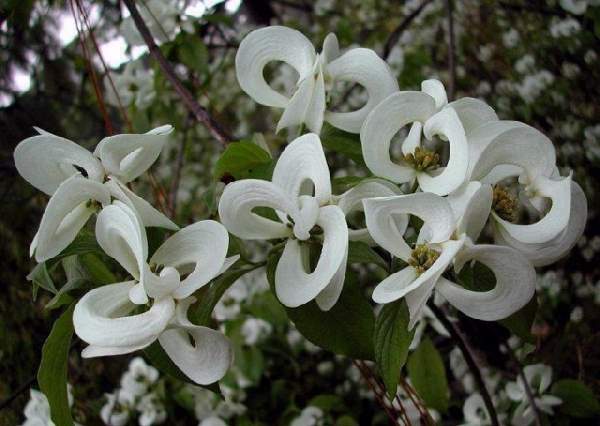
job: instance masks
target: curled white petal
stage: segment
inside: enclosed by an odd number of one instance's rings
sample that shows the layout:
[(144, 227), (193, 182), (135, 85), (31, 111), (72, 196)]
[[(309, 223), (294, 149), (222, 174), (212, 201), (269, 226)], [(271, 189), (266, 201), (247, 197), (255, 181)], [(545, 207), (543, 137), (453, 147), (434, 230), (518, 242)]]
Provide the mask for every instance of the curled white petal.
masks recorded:
[(442, 278), (438, 284), (437, 289), (447, 301), (468, 316), (481, 320), (494, 321), (506, 318), (526, 305), (534, 295), (536, 274), (532, 265), (517, 251), (509, 247), (493, 245), (476, 245), (463, 249), (456, 258), (455, 267), (459, 271), (466, 262), (473, 260), (479, 261), (491, 269), (496, 278), (496, 284), (493, 290), (480, 292), (468, 290)]
[[(161, 334), (159, 338), (160, 344), (171, 359), (179, 368), (185, 374), (196, 383), (203, 385), (213, 383), (223, 378), (233, 361), (233, 348), (228, 338), (218, 331), (206, 327), (194, 325), (186, 318), (186, 311), (189, 303), (182, 302), (180, 307), (175, 325)], [(190, 336), (194, 342), (190, 342)]]
[(448, 102), (446, 91), (443, 85), (439, 80), (435, 79), (431, 79), (425, 80), (421, 83), (421, 91), (431, 96), (435, 101), (435, 108), (439, 109), (446, 105)]
[(323, 245), (319, 260), (313, 272), (307, 272), (303, 260), (301, 244), (296, 240), (289, 240), (286, 244), (275, 272), (275, 285), (277, 295), (282, 304), (291, 307), (297, 307), (314, 299), (331, 281), (345, 258), (348, 244), (348, 230), (343, 212), (336, 206), (325, 206), (320, 209), (319, 216), (317, 223), (323, 230)]
[[(336, 197), (338, 207), (343, 211), (346, 216), (352, 212), (359, 211), (363, 211), (363, 199), (378, 197), (382, 197), (399, 195), (399, 190), (392, 184), (383, 180), (368, 180), (357, 185), (339, 196)], [(349, 229), (349, 237), (351, 241), (362, 241), (369, 244), (375, 243), (370, 236), (367, 227), (359, 229)], [(403, 234), (408, 224), (408, 215), (398, 215), (396, 218), (396, 228)]]
[[(278, 160), (273, 172), (272, 182), (280, 188), (290, 197), (295, 199), (300, 195), (314, 195), (321, 206), (331, 200), (331, 187), (329, 170), (320, 139), (315, 133), (309, 133), (295, 139), (285, 149)], [(311, 191), (307, 194), (303, 193), (306, 188)], [(304, 186), (308, 183), (313, 183), (308, 187)]]
[(210, 220), (198, 222), (183, 228), (168, 239), (157, 249), (150, 260), (151, 264), (163, 265), (176, 268), (182, 275), (189, 273), (174, 292), (172, 297), (180, 299), (190, 296), (193, 292), (206, 284), (220, 272), (225, 262), (229, 240), (228, 232), (220, 223)]
[(447, 139), (450, 147), (449, 160), (447, 165), (442, 172), (434, 176), (421, 172), (417, 174), (417, 178), (423, 191), (430, 192), (440, 195), (447, 195), (461, 185), (465, 180), (467, 176), (469, 156), (467, 142), (465, 132), (455, 111), (451, 108), (446, 108), (432, 116), (426, 123), (423, 130), (426, 137), (431, 139), (433, 135), (442, 135)]
[(528, 244), (545, 243), (551, 240), (564, 231), (568, 225), (571, 208), (571, 178), (570, 176), (557, 180), (546, 178), (541, 176), (534, 183), (538, 195), (552, 199), (552, 204), (549, 210), (543, 218), (536, 222), (531, 224), (513, 224), (499, 217), (496, 213), (492, 212), (495, 220), (504, 233), (516, 240)]
[(269, 239), (289, 237), (291, 230), (283, 223), (260, 216), (252, 211), (255, 207), (268, 207), (296, 217), (299, 213), (298, 207), (292, 200), (279, 186), (267, 181), (250, 179), (234, 182), (227, 185), (219, 203), (219, 213), (221, 221), (228, 231), (241, 238), (248, 239)]
[(398, 84), (389, 67), (373, 50), (362, 48), (355, 48), (348, 51), (327, 65), (325, 72), (335, 81), (346, 81), (358, 83), (365, 88), (368, 95), (367, 103), (358, 110), (344, 113), (328, 111), (325, 116), (327, 121), (336, 127), (349, 132), (358, 133), (368, 113), (385, 98), (398, 90)]
[(144, 134), (123, 134), (107, 137), (100, 141), (94, 152), (101, 160), (102, 164), (108, 173), (116, 177), (123, 182), (128, 182), (134, 179), (149, 169), (152, 164), (156, 161), (172, 130), (172, 126), (162, 126)]
[(348, 246), (346, 246), (344, 257), (338, 268), (338, 269), (327, 286), (316, 296), (315, 301), (322, 311), (328, 311), (336, 304), (341, 294), (345, 280), (348, 254)]
[[(473, 168), (471, 180), (478, 180), (484, 177), (493, 170), (496, 166), (506, 164), (521, 167), (529, 182), (533, 182), (539, 176), (551, 176), (554, 170), (556, 161), (556, 153), (551, 141), (535, 128), (521, 124), (520, 125), (508, 124), (509, 129), (499, 134), (485, 146)], [(493, 122), (489, 125), (501, 127), (503, 124)]]
[(277, 125), (276, 131), (277, 133), (282, 129), (289, 127), (298, 126), (304, 123), (315, 91), (315, 79), (309, 76), (301, 81), (297, 89), (285, 107), (284, 111)]
[(421, 218), (424, 222), (419, 236), (420, 242), (439, 243), (448, 240), (454, 230), (455, 221), (451, 206), (446, 199), (430, 193), (417, 193), (406, 195), (374, 198), (363, 200), (368, 231), (376, 242), (395, 256), (407, 261), (410, 257), (410, 249), (399, 232), (395, 228), (395, 223), (392, 215), (411, 214)]
[(34, 241), (35, 257), (39, 263), (57, 255), (70, 244), (95, 210), (86, 204), (91, 200), (95, 200), (103, 204), (107, 204), (111, 201), (109, 191), (100, 183), (84, 178), (79, 175), (74, 175), (61, 183), (49, 201), (39, 226), (38, 232)]
[(512, 237), (500, 227), (496, 229), (498, 230), (495, 237), (497, 243), (508, 245), (516, 249), (530, 261), (536, 267), (544, 266), (553, 263), (568, 253), (577, 242), (583, 233), (586, 224), (588, 207), (586, 197), (580, 186), (576, 182), (571, 182), (571, 210), (568, 224), (566, 229), (554, 238), (546, 243), (530, 244), (523, 243)]
[(96, 238), (99, 244), (107, 255), (113, 258), (137, 280), (143, 280), (142, 276), (145, 272), (148, 249), (147, 237), (144, 229), (136, 213), (125, 204), (119, 201), (115, 201), (114, 204), (105, 207), (99, 214), (96, 223)]
[(289, 98), (272, 89), (264, 79), (263, 70), (266, 64), (273, 61), (282, 61), (293, 67), (299, 74), (300, 82), (312, 72), (316, 54), (313, 45), (303, 34), (296, 30), (280, 26), (271, 26), (253, 31), (243, 39), (236, 55), (236, 73), (238, 81), (242, 89), (257, 102), (264, 105), (283, 108), (288, 104)]
[(464, 184), (457, 190), (450, 194), (447, 198), (452, 207), (455, 216), (458, 220), (456, 230), (458, 234), (466, 234), (473, 242), (477, 240), (486, 223), (491, 211), (493, 196), (492, 187), (488, 184), (483, 184), (473, 181)]
[(397, 183), (402, 183), (410, 181), (415, 177), (415, 170), (411, 167), (401, 165), (393, 162), (390, 157), (390, 145), (393, 137), (403, 126), (417, 121), (423, 123), (436, 111), (433, 97), (421, 92), (398, 92), (386, 98), (369, 113), (360, 131), (361, 145), (364, 159), (367, 166), (375, 175), (383, 177)]
[(465, 130), (465, 132), (469, 137), (471, 131), (484, 124), (491, 122), (498, 121), (498, 116), (492, 108), (484, 102), (476, 98), (464, 97), (452, 102), (447, 105), (455, 110)]
[(399, 299), (422, 283), (422, 280), (417, 281), (418, 276), (416, 271), (412, 266), (408, 266), (400, 271), (392, 274), (387, 277), (375, 287), (372, 297), (376, 303), (389, 303)]
[(138, 196), (125, 185), (114, 178), (110, 178), (105, 184), (109, 189), (113, 197), (121, 201), (137, 212), (141, 220), (145, 227), (160, 227), (172, 230), (179, 230), (178, 226), (162, 213), (153, 207), (152, 205), (142, 198)]
[[(130, 281), (107, 285), (94, 289), (85, 294), (75, 307), (73, 318), (75, 333), (83, 340), (93, 346), (108, 348), (142, 347), (151, 344), (166, 327), (174, 313), (174, 303), (171, 298), (157, 299), (149, 310), (141, 314), (126, 316), (135, 306), (130, 301), (128, 295), (135, 282)], [(103, 352), (103, 356), (111, 353)]]
[(104, 175), (104, 169), (98, 160), (86, 149), (67, 139), (45, 132), (42, 134), (28, 138), (19, 143), (15, 149), (14, 154), (15, 165), (19, 174), (33, 186), (49, 195), (53, 194), (61, 183), (71, 176), (81, 172), (76, 167), (84, 170), (89, 178), (95, 181), (101, 181)]

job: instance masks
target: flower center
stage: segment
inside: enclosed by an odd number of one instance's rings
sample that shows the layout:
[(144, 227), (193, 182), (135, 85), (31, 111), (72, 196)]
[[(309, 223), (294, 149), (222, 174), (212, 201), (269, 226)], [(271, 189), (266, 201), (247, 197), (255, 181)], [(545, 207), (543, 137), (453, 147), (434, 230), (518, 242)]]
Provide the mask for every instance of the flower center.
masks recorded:
[(411, 258), (408, 260), (408, 264), (416, 269), (417, 274), (420, 275), (431, 267), (440, 256), (440, 252), (432, 249), (425, 244), (416, 245), (411, 254)]
[(496, 184), (493, 189), (493, 197), (492, 208), (501, 218), (510, 222), (514, 222), (517, 220), (518, 206), (518, 199), (513, 195), (504, 187)]
[(425, 148), (419, 147), (415, 147), (414, 153), (410, 153), (403, 156), (404, 161), (408, 163), (412, 167), (418, 171), (428, 171), (436, 169), (440, 166), (440, 159), (439, 154), (434, 151), (429, 150)]

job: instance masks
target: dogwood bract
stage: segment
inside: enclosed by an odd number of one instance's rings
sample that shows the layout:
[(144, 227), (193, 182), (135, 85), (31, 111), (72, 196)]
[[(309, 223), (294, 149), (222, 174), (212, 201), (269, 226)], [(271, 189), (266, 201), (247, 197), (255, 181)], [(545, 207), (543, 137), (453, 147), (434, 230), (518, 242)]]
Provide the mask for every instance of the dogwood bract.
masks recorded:
[[(277, 127), (278, 131), (283, 128), (305, 124), (310, 131), (319, 134), (324, 120), (336, 127), (349, 132), (358, 133), (366, 115), (383, 99), (398, 89), (398, 85), (387, 64), (373, 50), (362, 48), (353, 48), (340, 55), (338, 40), (334, 34), (329, 34), (325, 39), (321, 53), (317, 55), (311, 42), (299, 31), (279, 26), (273, 26), (253, 31), (243, 39), (236, 56), (236, 73), (241, 88), (259, 104), (285, 109)], [(369, 97), (367, 103), (358, 110), (350, 112), (339, 112), (327, 111), (328, 94), (333, 88), (336, 81), (346, 81), (359, 84), (365, 88)], [(299, 75), (296, 90), (290, 98), (272, 89), (264, 78), (263, 71), (268, 62), (282, 61), (294, 68)]]
[[(73, 321), (76, 334), (90, 345), (82, 351), (82, 357), (91, 357), (123, 354), (144, 348), (158, 340), (165, 351), (177, 366), (194, 381), (200, 384), (212, 383), (223, 377), (232, 361), (232, 348), (227, 338), (219, 332), (209, 328), (192, 324), (187, 317), (187, 309), (197, 299), (189, 296), (231, 265), (235, 259), (227, 259), (228, 235), (222, 225), (213, 221), (201, 221), (183, 228), (174, 234), (161, 245), (147, 263), (148, 246), (145, 231), (138, 216), (130, 207), (116, 200), (113, 205), (107, 206), (99, 213), (96, 225), (96, 237), (104, 251), (120, 263), (134, 279), (104, 286), (89, 291), (76, 305), (73, 316)], [(135, 309), (146, 305), (151, 297), (152, 305), (142, 313), (129, 314)], [(191, 344), (188, 335), (194, 339), (195, 344)], [(190, 274), (184, 279), (180, 278), (184, 274)]]

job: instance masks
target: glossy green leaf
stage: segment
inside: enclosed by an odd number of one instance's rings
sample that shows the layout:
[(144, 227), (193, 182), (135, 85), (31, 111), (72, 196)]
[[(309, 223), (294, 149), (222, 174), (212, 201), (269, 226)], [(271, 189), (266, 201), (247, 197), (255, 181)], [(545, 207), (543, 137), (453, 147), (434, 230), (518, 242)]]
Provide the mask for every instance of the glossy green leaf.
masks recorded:
[[(373, 360), (374, 356), (372, 336), (375, 322), (373, 310), (368, 301), (361, 292), (355, 278), (348, 271), (342, 293), (337, 303), (330, 310), (325, 312), (320, 309), (314, 301), (296, 308), (285, 307), (288, 316), (293, 322), (300, 333), (312, 343), (326, 350), (355, 359)], [(271, 256), (267, 268), (267, 276), (272, 289), (274, 285), (274, 277), (278, 256)]]
[(217, 180), (254, 178), (259, 179), (269, 179), (271, 175), (274, 164), (270, 154), (254, 143), (249, 141), (241, 141), (229, 144), (215, 165), (214, 178)]
[(363, 242), (357, 241), (349, 241), (348, 263), (360, 263), (375, 264), (380, 267), (386, 271), (388, 270), (388, 263), (372, 248), (367, 244)]
[(37, 376), (38, 383), (41, 390), (47, 398), (50, 406), (51, 414), (51, 418), (55, 424), (67, 426), (74, 425), (68, 400), (67, 381), (67, 375), (68, 357), (73, 331), (73, 326), (72, 317), (75, 304), (72, 304), (55, 322), (42, 348), (42, 357)]
[(561, 399), (562, 403), (559, 407), (560, 411), (570, 416), (580, 418), (588, 418), (600, 416), (600, 403), (591, 390), (583, 382), (572, 379), (564, 379), (558, 381), (552, 386), (551, 393)]
[(375, 324), (374, 342), (375, 354), (375, 360), (387, 390), (388, 394), (392, 399), (395, 396), (400, 375), (402, 368), (406, 362), (408, 351), (414, 335), (414, 330), (408, 331), (409, 315), (408, 308), (404, 300), (394, 302), (384, 305), (377, 317)]
[(449, 389), (444, 365), (441, 356), (433, 344), (430, 339), (423, 339), (419, 346), (409, 357), (407, 365), (408, 373), (412, 383), (415, 389), (425, 402), (427, 407), (443, 412), (447, 410), (449, 402)]
[(324, 148), (343, 155), (353, 160), (356, 164), (363, 165), (365, 164), (362, 154), (362, 150), (359, 135), (345, 132), (330, 125), (326, 124), (321, 133), (321, 141)]

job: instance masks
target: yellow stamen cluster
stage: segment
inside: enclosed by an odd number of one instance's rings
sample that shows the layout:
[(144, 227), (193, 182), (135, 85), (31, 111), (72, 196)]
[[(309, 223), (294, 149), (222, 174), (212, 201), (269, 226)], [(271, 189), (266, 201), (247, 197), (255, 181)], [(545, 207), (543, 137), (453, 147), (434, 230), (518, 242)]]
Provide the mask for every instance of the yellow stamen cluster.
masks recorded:
[(415, 147), (414, 153), (410, 153), (403, 156), (405, 162), (407, 163), (415, 169), (419, 171), (428, 171), (436, 169), (440, 166), (440, 158), (438, 153), (419, 147)]
[(496, 185), (493, 189), (493, 199), (492, 208), (501, 218), (510, 222), (514, 222), (517, 220), (518, 210), (518, 199), (508, 191), (504, 186)]
[(408, 264), (416, 269), (417, 274), (420, 275), (431, 267), (440, 256), (440, 252), (432, 249), (425, 244), (416, 245), (411, 254), (411, 258), (408, 260)]

